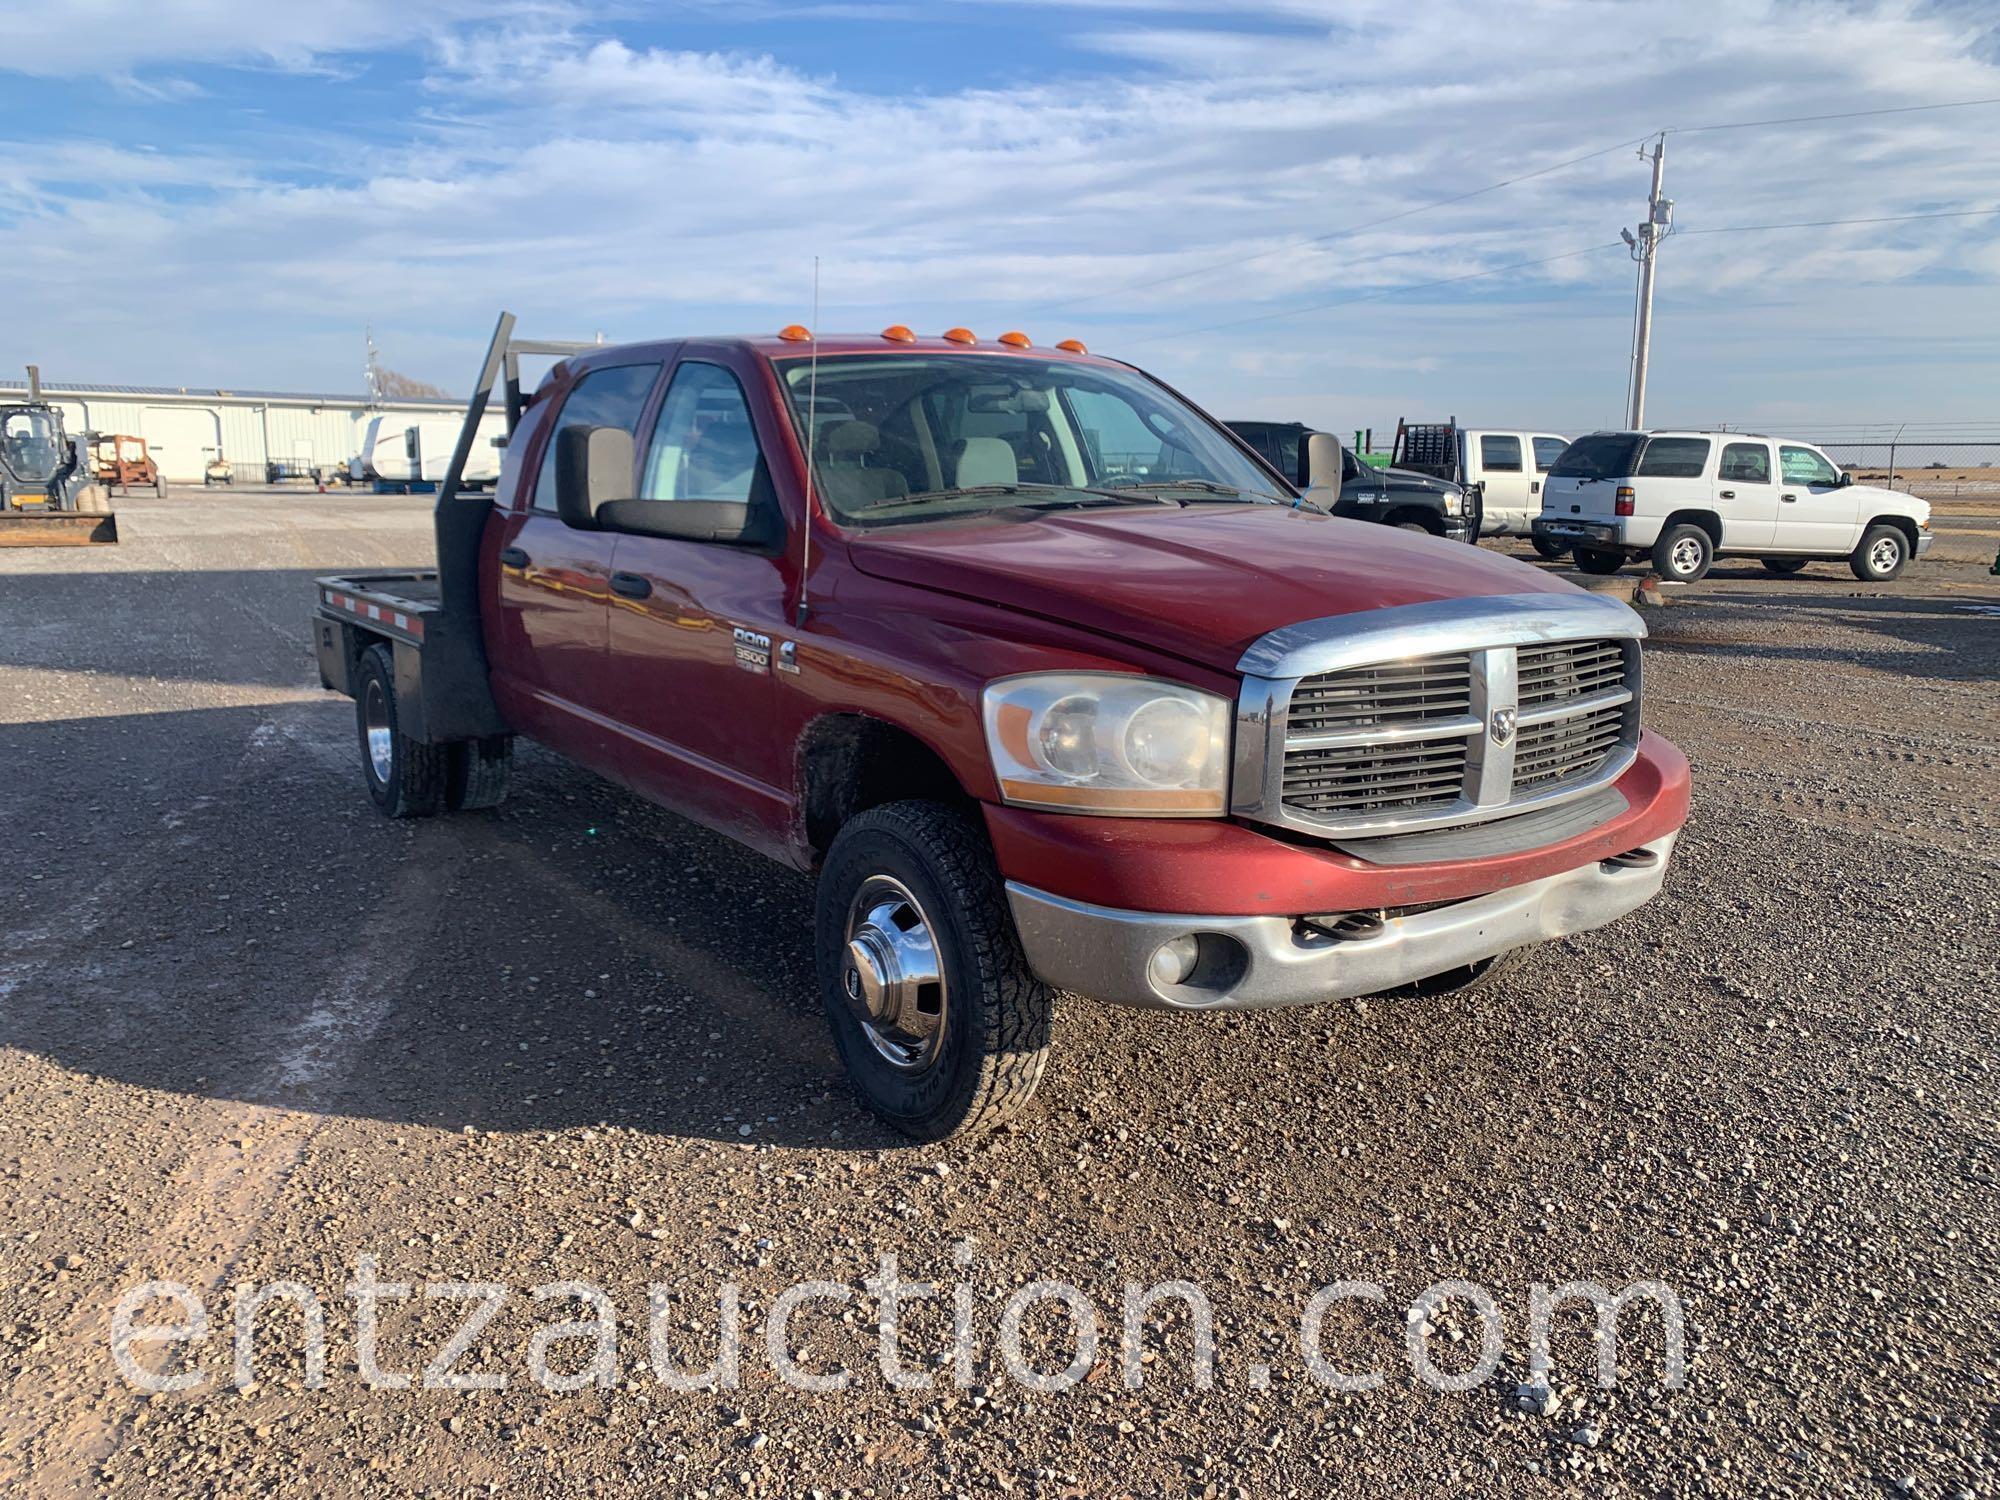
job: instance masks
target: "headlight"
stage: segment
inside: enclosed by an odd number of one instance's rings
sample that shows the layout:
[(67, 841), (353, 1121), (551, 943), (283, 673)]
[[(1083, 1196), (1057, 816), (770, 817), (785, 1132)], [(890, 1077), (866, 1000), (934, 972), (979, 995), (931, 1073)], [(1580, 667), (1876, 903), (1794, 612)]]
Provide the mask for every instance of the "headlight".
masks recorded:
[(1049, 673), (1002, 679), (989, 684), (982, 695), (986, 738), (1003, 798), (1007, 803), (1096, 813), (1159, 816), (1214, 816), (1225, 811), (1229, 761), (1231, 703), (1223, 697), (1160, 680), (1111, 674)]
[(1448, 491), (1444, 493), (1443, 504), (1445, 513), (1449, 515), (1459, 515), (1463, 507), (1463, 499), (1462, 492)]

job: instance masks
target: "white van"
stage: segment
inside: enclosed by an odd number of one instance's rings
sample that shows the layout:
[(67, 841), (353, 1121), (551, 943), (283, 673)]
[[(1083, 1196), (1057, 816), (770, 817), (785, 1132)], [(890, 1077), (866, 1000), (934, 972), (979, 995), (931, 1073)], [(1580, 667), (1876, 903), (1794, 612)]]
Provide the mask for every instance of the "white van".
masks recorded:
[(1844, 560), (1863, 581), (1887, 581), (1931, 548), (1930, 503), (1903, 493), (1854, 484), (1819, 448), (1747, 432), (1623, 431), (1593, 433), (1573, 442), (1547, 476), (1533, 533), (1543, 544), (1571, 547), (1583, 572), (1607, 574), (1645, 555), (1664, 581), (1691, 582), (1705, 575), (1716, 556), (1753, 555), (1773, 574), (1789, 575), (1815, 560)]

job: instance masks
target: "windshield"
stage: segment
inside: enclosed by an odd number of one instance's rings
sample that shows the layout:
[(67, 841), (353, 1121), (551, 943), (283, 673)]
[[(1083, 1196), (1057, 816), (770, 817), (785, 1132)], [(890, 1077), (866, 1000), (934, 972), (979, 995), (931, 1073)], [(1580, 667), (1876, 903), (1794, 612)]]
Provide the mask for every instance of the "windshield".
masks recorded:
[(1645, 440), (1643, 434), (1627, 433), (1598, 433), (1584, 436), (1568, 446), (1549, 471), (1551, 478), (1567, 477), (1601, 479), (1629, 476), (1640, 447)]
[(810, 359), (781, 361), (781, 378), (802, 432), (810, 403), (817, 490), (829, 511), (846, 524), (871, 525), (954, 518), (994, 511), (1078, 506), (1277, 501), (1276, 483), (1206, 418), (1152, 382), (1132, 372), (1031, 357), (888, 353), (827, 357), (818, 361), (816, 404), (807, 398), (814, 380)]
[(29, 408), (12, 410), (0, 415), (0, 456), (18, 479), (30, 483), (44, 483), (54, 477), (61, 460), (60, 427), (51, 412)]

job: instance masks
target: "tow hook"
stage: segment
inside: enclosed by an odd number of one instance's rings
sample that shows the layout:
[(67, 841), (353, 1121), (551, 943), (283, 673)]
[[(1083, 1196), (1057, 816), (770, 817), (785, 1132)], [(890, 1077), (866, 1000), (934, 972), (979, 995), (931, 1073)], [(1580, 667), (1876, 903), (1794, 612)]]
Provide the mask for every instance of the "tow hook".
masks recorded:
[(1642, 847), (1613, 856), (1602, 861), (1600, 866), (1607, 872), (1651, 869), (1660, 865), (1661, 857), (1657, 851)]
[(1301, 925), (1326, 937), (1339, 941), (1365, 941), (1381, 937), (1386, 932), (1386, 920), (1381, 912), (1359, 911), (1354, 912), (1304, 917), (1300, 919)]

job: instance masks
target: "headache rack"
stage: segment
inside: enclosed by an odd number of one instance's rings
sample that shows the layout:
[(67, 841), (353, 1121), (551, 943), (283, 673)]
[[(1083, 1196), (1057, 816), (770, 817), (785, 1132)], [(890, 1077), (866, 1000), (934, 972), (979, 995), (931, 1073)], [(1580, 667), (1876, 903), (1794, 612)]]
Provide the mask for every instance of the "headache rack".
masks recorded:
[(484, 356), (434, 509), (437, 568), (433, 571), (335, 575), (318, 578), (315, 637), (323, 681), (340, 691), (349, 692), (349, 671), (362, 646), (375, 639), (390, 642), (397, 660), (399, 729), (429, 743), (473, 739), (509, 732), (491, 695), (479, 615), (479, 551), (494, 497), (490, 491), (463, 489), (462, 480), (482, 423), (497, 393), (504, 405), (505, 444), (511, 444), (527, 404), (521, 381), (521, 359), (526, 356), (568, 357), (601, 347), (602, 341), (516, 340), (514, 315), (502, 311)]

